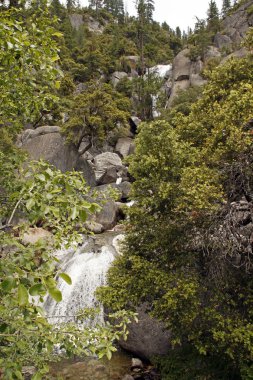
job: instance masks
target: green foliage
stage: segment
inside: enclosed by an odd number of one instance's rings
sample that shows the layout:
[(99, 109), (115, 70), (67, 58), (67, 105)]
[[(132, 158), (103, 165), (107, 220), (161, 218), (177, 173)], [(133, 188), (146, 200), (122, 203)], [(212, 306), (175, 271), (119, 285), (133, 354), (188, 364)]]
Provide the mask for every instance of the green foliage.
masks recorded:
[(189, 36), (188, 41), (190, 45), (189, 48), (190, 49), (189, 56), (192, 61), (196, 61), (200, 56), (204, 61), (205, 53), (207, 52), (208, 48), (211, 44), (212, 37), (212, 33), (208, 30), (207, 25), (205, 20), (197, 18), (197, 23), (196, 21), (194, 33)]
[(73, 240), (77, 241), (81, 237), (77, 232), (73, 232), (77, 219), (85, 222), (89, 214), (95, 212), (100, 208), (96, 205), (85, 200), (85, 194), (87, 197), (88, 189), (86, 186), (84, 178), (80, 172), (71, 172), (64, 174), (60, 171), (55, 169), (42, 161), (29, 164), (29, 169), (21, 175), (24, 181), (20, 181), (20, 188), (11, 196), (12, 204), (17, 205), (15, 212), (20, 211), (22, 215), (28, 212), (28, 219), (31, 226), (42, 226), (51, 231), (55, 237), (55, 242), (59, 241), (59, 245), (63, 238), (67, 238), (71, 231)]
[[(70, 324), (54, 327), (48, 322), (44, 313), (38, 302), (42, 303), (48, 293), (57, 303), (62, 300), (61, 292), (57, 288), (56, 277), (60, 277), (70, 285), (72, 281), (68, 275), (62, 272), (57, 264), (58, 260), (54, 256), (53, 252), (64, 243), (78, 242), (82, 240), (80, 233), (85, 230), (80, 227), (76, 232), (77, 223), (82, 226), (89, 214), (98, 210), (99, 206), (88, 202), (85, 198), (87, 189), (80, 173), (68, 173), (64, 174), (42, 162), (30, 166), (27, 170), (27, 175), (22, 173), (22, 177), (18, 180), (17, 193), (8, 194), (8, 223), (6, 231), (0, 230), (1, 246), (0, 281), (0, 295), (1, 299), (0, 308), (0, 349), (1, 353), (0, 364), (4, 374), (4, 379), (15, 379), (17, 371), (21, 372), (22, 366), (33, 363), (41, 376), (48, 371), (47, 363), (52, 360), (54, 345), (59, 344), (69, 355), (96, 354), (101, 358), (105, 355), (109, 358), (114, 350), (113, 341), (127, 336), (126, 326), (135, 314), (122, 311), (109, 317), (118, 321), (112, 325), (108, 323), (104, 326), (97, 326), (93, 329)], [(26, 239), (27, 227), (38, 225), (51, 232), (47, 238), (33, 243), (27, 243)], [(30, 220), (27, 225), (16, 225), (12, 230), (10, 228), (13, 217), (21, 211), (23, 220)]]
[(75, 88), (74, 82), (73, 81), (70, 75), (65, 75), (61, 80), (60, 84), (60, 88), (59, 90), (60, 94), (64, 96), (71, 95), (73, 92)]
[(215, 0), (210, 0), (209, 5), (209, 7), (207, 13), (207, 28), (213, 32), (214, 33), (218, 32), (218, 31), (220, 27), (219, 15), (219, 11), (216, 3)]
[(229, 0), (223, 0), (222, 9), (222, 16), (225, 17), (231, 9), (232, 8), (231, 1)]
[(188, 89), (180, 91), (173, 101), (171, 106), (173, 109), (173, 113), (179, 113), (179, 112), (186, 116), (188, 116), (191, 111), (191, 108), (192, 104), (196, 102), (197, 100), (201, 95), (203, 90), (201, 86), (197, 86), (193, 87), (189, 87)]
[[(64, 174), (43, 162), (22, 164), (26, 156), (13, 146), (17, 134), (26, 122), (35, 123), (42, 113), (49, 110), (58, 99), (54, 94), (54, 88), (59, 89), (61, 72), (56, 66), (58, 59), (58, 49), (56, 41), (62, 35), (51, 26), (50, 12), (61, 12), (62, 8), (55, 1), (49, 9), (43, 2), (40, 7), (15, 9), (5, 10), (0, 14), (0, 55), (2, 66), (0, 85), (1, 89), (0, 166), (1, 199), (0, 252), (0, 366), (3, 379), (22, 379), (22, 366), (34, 364), (38, 372), (32, 378), (41, 380), (48, 371), (48, 362), (53, 359), (55, 345), (59, 345), (67, 355), (94, 355), (110, 357), (115, 348), (114, 341), (127, 336), (127, 325), (135, 314), (122, 311), (110, 317), (117, 322), (93, 328), (82, 328), (78, 325), (51, 326), (40, 306), (46, 296), (50, 295), (56, 302), (61, 302), (62, 296), (56, 281), (58, 276), (71, 285), (71, 278), (62, 271), (54, 254), (55, 250), (64, 244), (76, 243), (82, 239), (81, 233), (85, 232), (84, 225), (88, 215), (98, 210), (98, 206), (87, 201), (88, 189), (81, 174), (76, 172)], [(27, 237), (37, 227), (43, 227), (46, 238), (29, 244)], [(70, 77), (63, 91), (74, 85)], [(126, 107), (123, 99), (119, 95), (118, 102), (122, 101), (122, 108)], [(121, 118), (125, 120), (127, 113), (122, 111)]]
[(128, 99), (108, 85), (95, 82), (91, 82), (87, 84), (87, 89), (73, 99), (73, 106), (71, 111), (69, 120), (63, 127), (63, 132), (67, 137), (68, 141), (73, 142), (79, 147), (83, 139), (87, 138), (92, 145), (98, 145), (104, 142), (110, 132), (114, 133), (119, 129), (120, 125), (123, 127), (127, 125), (130, 105)]
[[(171, 332), (174, 348), (189, 342), (191, 348), (188, 366), (178, 363), (173, 353), (161, 366), (165, 372), (165, 378), (200, 378), (250, 378), (252, 358), (252, 295), (251, 269), (235, 266), (233, 259), (233, 250), (230, 239), (227, 246), (220, 241), (215, 241), (215, 233), (226, 224), (223, 218), (230, 203), (244, 195), (249, 199), (252, 189), (252, 162), (250, 158), (252, 153), (252, 136), (249, 122), (252, 117), (253, 93), (252, 56), (241, 59), (232, 59), (205, 74), (208, 80), (201, 96), (192, 104), (188, 104), (184, 113), (184, 100), (189, 94), (180, 94), (178, 102), (166, 116), (168, 119), (140, 125), (136, 141), (136, 153), (130, 160), (130, 172), (134, 179), (131, 197), (137, 201), (129, 211), (129, 223), (124, 255), (119, 258), (109, 273), (109, 284), (98, 292), (107, 306), (117, 310), (123, 307), (133, 308), (143, 302), (149, 303), (151, 315), (163, 321)], [(196, 359), (198, 366), (190, 364)], [(242, 178), (235, 186), (236, 178)]]
[(179, 348), (172, 350), (169, 356), (155, 358), (155, 362), (162, 375), (162, 379), (167, 380), (193, 380), (191, 379), (199, 380), (214, 379), (225, 380), (229, 379), (234, 380), (238, 379), (238, 374), (233, 367), (232, 363), (225, 363), (218, 357), (200, 355), (192, 346), (187, 346), (182, 349)]
[(0, 58), (1, 66), (0, 70), (1, 76), (0, 86), (1, 96), (1, 107), (0, 112), (2, 124), (12, 126), (9, 130), (9, 136), (16, 131), (16, 129), (28, 122), (34, 123), (40, 116), (40, 112), (50, 109), (57, 98), (54, 94), (54, 90), (58, 76), (62, 73), (56, 68), (56, 63), (59, 59), (56, 41), (60, 36), (52, 26), (48, 10), (36, 10), (26, 18), (23, 17), (22, 9), (11, 8), (10, 10), (1, 12), (0, 17)]

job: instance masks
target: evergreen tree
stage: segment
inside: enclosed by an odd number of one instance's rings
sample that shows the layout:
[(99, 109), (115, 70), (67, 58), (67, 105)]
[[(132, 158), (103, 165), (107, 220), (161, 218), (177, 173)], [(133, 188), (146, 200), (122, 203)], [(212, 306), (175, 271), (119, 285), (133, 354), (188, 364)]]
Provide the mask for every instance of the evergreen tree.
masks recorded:
[(51, 7), (53, 15), (56, 15), (57, 17), (61, 17), (63, 13), (65, 10), (65, 8), (61, 4), (59, 0), (52, 0), (51, 5)]
[(69, 11), (73, 9), (76, 5), (76, 1), (74, 0), (67, 0), (66, 4), (67, 8)]
[(152, 21), (154, 9), (155, 9), (154, 4), (154, 0), (137, 0), (136, 3), (136, 7), (139, 18), (141, 18), (141, 17), (147, 22), (148, 22)]
[(102, 8), (103, 0), (89, 0), (89, 6), (97, 11)]
[(123, 0), (103, 0), (103, 4), (105, 9), (109, 12), (115, 17), (119, 19), (124, 19), (124, 4)]
[(182, 34), (181, 30), (179, 26), (177, 26), (176, 29), (175, 33), (176, 31), (176, 35), (180, 40), (182, 38)]
[(209, 30), (215, 33), (219, 30), (219, 11), (216, 3), (215, 0), (211, 0), (209, 3), (209, 7), (207, 13), (207, 26)]
[(231, 0), (223, 0), (222, 11), (222, 16), (225, 17), (230, 9), (231, 9)]

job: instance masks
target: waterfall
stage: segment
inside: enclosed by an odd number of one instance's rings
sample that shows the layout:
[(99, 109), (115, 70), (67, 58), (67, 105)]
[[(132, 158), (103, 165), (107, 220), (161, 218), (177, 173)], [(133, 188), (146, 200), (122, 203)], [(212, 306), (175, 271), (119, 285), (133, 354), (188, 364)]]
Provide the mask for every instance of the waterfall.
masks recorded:
[[(56, 255), (60, 262), (60, 270), (68, 274), (72, 280), (72, 285), (69, 285), (60, 278), (58, 280), (58, 287), (62, 294), (62, 301), (58, 303), (48, 296), (44, 303), (44, 308), (49, 321), (54, 324), (69, 322), (76, 322), (76, 314), (81, 309), (99, 306), (95, 297), (96, 288), (105, 284), (107, 272), (117, 254), (118, 245), (117, 247), (118, 237), (112, 234), (107, 234), (107, 239), (109, 236), (109, 242), (102, 241), (100, 244), (93, 237), (92, 246), (89, 241), (85, 243), (78, 249), (61, 250)], [(100, 312), (93, 323), (104, 323), (103, 311), (100, 305)]]
[[(158, 78), (165, 80), (169, 78), (171, 75), (172, 65), (170, 64), (166, 65), (157, 65), (150, 68), (149, 69), (149, 74), (153, 74), (154, 75)], [(156, 118), (160, 116), (160, 113), (157, 108), (157, 102), (159, 97), (159, 93), (157, 94), (155, 94), (151, 95), (152, 101), (152, 114), (153, 118)], [(164, 91), (164, 87), (163, 86), (160, 90), (160, 94), (162, 90), (163, 91)]]

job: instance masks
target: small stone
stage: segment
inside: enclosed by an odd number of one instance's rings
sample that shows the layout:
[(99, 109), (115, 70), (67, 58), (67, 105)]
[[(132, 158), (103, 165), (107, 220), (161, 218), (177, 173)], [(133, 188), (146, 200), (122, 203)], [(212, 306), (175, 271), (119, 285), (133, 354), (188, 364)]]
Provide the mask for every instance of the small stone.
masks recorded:
[[(35, 373), (36, 372), (36, 368), (32, 366), (25, 366), (22, 368), (22, 372), (23, 374), (25, 379), (30, 379)], [(0, 371), (0, 379), (1, 377), (1, 369)]]
[(126, 374), (122, 379), (123, 380), (134, 380), (134, 378), (130, 375)]
[(96, 233), (94, 234), (99, 234), (103, 232), (104, 231), (104, 227), (99, 223), (94, 222), (96, 221), (88, 221), (85, 223), (85, 227), (91, 232)]
[(131, 367), (132, 369), (137, 368), (143, 368), (143, 364), (141, 360), (138, 358), (132, 358), (132, 362)]

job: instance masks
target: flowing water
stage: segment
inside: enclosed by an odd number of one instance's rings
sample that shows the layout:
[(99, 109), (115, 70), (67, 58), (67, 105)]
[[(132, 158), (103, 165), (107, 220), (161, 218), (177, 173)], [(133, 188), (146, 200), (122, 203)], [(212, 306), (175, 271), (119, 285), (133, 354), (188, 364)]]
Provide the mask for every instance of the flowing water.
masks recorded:
[[(119, 237), (112, 233), (106, 233), (102, 238), (89, 238), (82, 246), (77, 249), (64, 250), (57, 252), (56, 256), (61, 262), (60, 267), (61, 271), (66, 273), (72, 278), (72, 284), (68, 285), (65, 281), (59, 278), (58, 283), (58, 287), (62, 293), (62, 301), (57, 303), (50, 296), (45, 300), (44, 307), (48, 318), (51, 323), (56, 324), (64, 322), (76, 322), (76, 315), (79, 310), (98, 306), (95, 296), (95, 292), (98, 287), (104, 285), (106, 281), (106, 274), (117, 254)], [(100, 312), (93, 323), (103, 323), (103, 311), (101, 306)]]
[[(120, 243), (124, 237), (116, 232), (108, 232), (103, 234), (88, 238), (81, 247), (58, 251), (56, 255), (60, 262), (60, 267), (61, 271), (66, 273), (72, 278), (72, 285), (69, 285), (60, 278), (58, 280), (58, 287), (62, 293), (63, 300), (58, 303), (49, 297), (45, 301), (44, 306), (47, 316), (51, 323), (56, 324), (64, 322), (76, 322), (75, 315), (80, 309), (97, 306), (95, 295), (97, 287), (105, 284), (107, 272), (113, 261), (120, 253)], [(113, 355), (112, 361), (104, 360), (97, 360), (93, 358), (89, 358), (73, 360), (63, 360), (51, 365), (50, 379), (91, 380), (117, 380), (122, 379), (125, 374), (129, 373), (131, 366), (131, 357), (127, 354), (122, 352), (118, 352)], [(103, 323), (104, 321), (102, 309), (100, 305), (100, 312), (93, 323)]]

